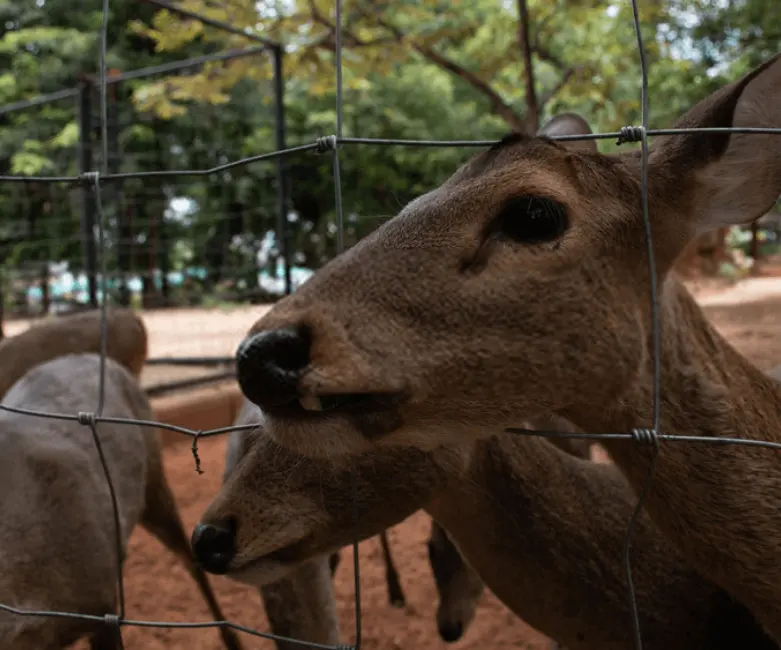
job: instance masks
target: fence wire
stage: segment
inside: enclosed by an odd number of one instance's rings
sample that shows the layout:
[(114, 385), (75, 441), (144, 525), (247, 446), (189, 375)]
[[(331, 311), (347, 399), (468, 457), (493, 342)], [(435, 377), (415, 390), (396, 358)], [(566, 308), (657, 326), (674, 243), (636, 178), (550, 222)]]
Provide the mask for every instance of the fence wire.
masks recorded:
[[(122, 545), (120, 519), (114, 486), (97, 431), (100, 423), (155, 427), (191, 437), (196, 469), (200, 471), (197, 444), (200, 439), (228, 433), (256, 429), (255, 425), (230, 426), (207, 430), (196, 430), (161, 422), (103, 416), (107, 340), (104, 214), (101, 198), (101, 183), (134, 178), (182, 176), (207, 176), (237, 167), (308, 151), (332, 155), (337, 221), (337, 253), (344, 252), (344, 225), (340, 173), (340, 148), (345, 145), (409, 146), (418, 147), (486, 147), (497, 143), (493, 140), (414, 140), (343, 137), (342, 18), (341, 0), (336, 0), (335, 12), (336, 134), (317, 138), (315, 142), (243, 158), (206, 169), (170, 170), (118, 173), (110, 173), (107, 166), (108, 156), (106, 83), (106, 61), (108, 34), (109, 0), (103, 0), (99, 58), (100, 74), (101, 140), (101, 169), (72, 176), (36, 176), (10, 175), (0, 176), (2, 182), (76, 183), (90, 186), (97, 202), (98, 249), (102, 294), (100, 302), (101, 318), (101, 364), (96, 411), (73, 414), (49, 413), (0, 405), (0, 409), (22, 415), (75, 422), (90, 428), (110, 492), (114, 517), (117, 560), (118, 611), (100, 616), (68, 612), (26, 609), (0, 604), (0, 610), (20, 616), (69, 618), (102, 623), (115, 627), (121, 642), (121, 626), (182, 629), (227, 628), (279, 642), (289, 642), (323, 650), (359, 650), (361, 643), (360, 565), (357, 539), (353, 544), (354, 556), (356, 626), (354, 644), (321, 644), (258, 631), (230, 621), (174, 622), (126, 619), (122, 570)], [(632, 142), (641, 144), (641, 206), (650, 275), (650, 299), (653, 340), (653, 400), (651, 428), (636, 428), (629, 432), (573, 433), (510, 427), (505, 432), (551, 438), (587, 439), (596, 442), (604, 440), (624, 440), (650, 447), (654, 454), (635, 509), (627, 525), (623, 548), (623, 559), (632, 614), (636, 649), (642, 650), (643, 644), (631, 570), (631, 545), (633, 529), (652, 486), (660, 442), (704, 443), (714, 445), (736, 445), (781, 449), (780, 443), (727, 437), (716, 438), (688, 435), (673, 435), (660, 432), (660, 330), (654, 250), (648, 210), (648, 137), (660, 135), (666, 136), (690, 133), (781, 134), (781, 128), (744, 128), (648, 129), (648, 69), (639, 16), (638, 0), (630, 0), (641, 68), (641, 126), (626, 126), (619, 131), (572, 136), (555, 136), (551, 139), (564, 141), (614, 139), (619, 144)], [(161, 7), (169, 4), (155, 0)], [(359, 514), (356, 501), (355, 518)]]

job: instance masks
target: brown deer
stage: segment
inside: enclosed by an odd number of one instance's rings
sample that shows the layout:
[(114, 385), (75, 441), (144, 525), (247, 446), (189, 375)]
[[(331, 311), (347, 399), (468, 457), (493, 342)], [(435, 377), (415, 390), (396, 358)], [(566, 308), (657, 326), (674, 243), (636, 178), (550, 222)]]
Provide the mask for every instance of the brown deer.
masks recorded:
[[(0, 396), (4, 395), (12, 385), (31, 368), (38, 364), (65, 354), (88, 353), (101, 353), (101, 310), (92, 310), (45, 319), (19, 334), (0, 341)], [(130, 308), (106, 308), (106, 354), (126, 367), (138, 378), (141, 374), (148, 352), (148, 335), (142, 318)]]
[[(406, 604), (406, 599), (400, 581), (399, 575), (394, 562), (390, 549), (387, 531), (382, 531), (379, 536), (385, 569), (386, 583), (388, 594), (388, 600), (392, 607), (403, 609)], [(340, 551), (332, 553), (329, 557), (329, 563), (332, 577), (341, 561), (341, 556)]]
[[(335, 552), (329, 555), (316, 556), (298, 566), (288, 575), (274, 582), (259, 584), (259, 590), (271, 632), (277, 636), (323, 644), (339, 644), (340, 636), (332, 579), (338, 564), (339, 553)], [(226, 449), (223, 483), (226, 482), (248, 450), (248, 438), (244, 430), (230, 432)], [(259, 410), (246, 400), (234, 423), (239, 426), (256, 423), (259, 419)], [(303, 646), (288, 641), (276, 640), (277, 650), (299, 650)]]
[[(284, 637), (326, 644), (337, 644), (340, 639), (331, 579), (339, 564), (340, 552), (336, 551), (329, 555), (314, 558), (294, 570), (292, 574), (274, 582), (260, 585), (259, 589), (272, 633)], [(429, 542), (429, 552), (441, 601), (438, 617), (440, 634), (444, 637), (452, 632), (458, 624), (456, 617), (465, 616), (468, 611), (473, 611), (482, 589), (482, 582), (476, 597), (468, 588), (479, 580), (474, 571), (465, 564), (452, 542), (442, 534)], [(388, 544), (385, 530), (380, 535), (386, 571), (389, 599), (393, 606), (404, 607), (404, 597)], [(224, 483), (247, 452), (249, 439), (243, 430), (231, 432), (227, 443), (223, 479)], [(261, 417), (257, 407), (246, 400), (234, 423), (239, 426), (260, 422)], [(276, 645), (281, 650), (291, 650), (299, 645), (277, 640)], [(438, 527), (434, 522), (432, 536)], [(468, 625), (469, 621), (464, 621), (461, 625)]]
[[(324, 557), (316, 557), (295, 570), (292, 574), (272, 583), (262, 584), (259, 589), (272, 633), (279, 636), (326, 644), (338, 643), (339, 635), (332, 585), (326, 574)], [(427, 543), (428, 554), (439, 598), (436, 617), (438, 633), (445, 642), (452, 643), (461, 638), (473, 619), (477, 604), (484, 590), (484, 585), (477, 574), (464, 560), (444, 529), (432, 519), (430, 538)], [(250, 439), (244, 429), (230, 432), (226, 450), (223, 484), (228, 478), (238, 463), (248, 452)], [(380, 535), (383, 550), (390, 603), (394, 604), (394, 588), (403, 596), (388, 545), (385, 530)], [(561, 431), (577, 431), (574, 426), (562, 418), (546, 416), (536, 419), (533, 424), (536, 428)], [(572, 455), (589, 458), (589, 447), (586, 441), (557, 438), (552, 441)], [(246, 400), (234, 423), (238, 426), (258, 423), (263, 419), (256, 406)], [(330, 554), (328, 563), (331, 578), (338, 565), (340, 555), (338, 551)], [(277, 647), (284, 650), (295, 644), (278, 640)]]
[[(347, 544), (355, 534), (364, 540), (423, 508), (445, 528), (463, 555), (489, 587), (514, 613), (541, 631), (565, 643), (572, 650), (632, 649), (634, 641), (622, 552), (627, 521), (637, 502), (616, 467), (578, 459), (540, 438), (502, 434), (471, 444), (441, 446), (432, 451), (388, 445), (352, 456), (313, 459), (279, 446), (260, 429), (248, 434), (249, 449), (202, 517), (191, 538), (196, 556), (208, 570), (251, 585), (279, 579), (302, 563)], [(719, 588), (693, 571), (643, 514), (639, 519), (633, 558), (634, 578), (645, 649), (777, 648), (748, 611)], [(358, 526), (352, 525), (355, 510), (360, 514)]]
[[(584, 119), (568, 114), (552, 119), (536, 138), (513, 135), (473, 158), (438, 188), (408, 204), (400, 214), (318, 271), (308, 282), (265, 313), (239, 348), (237, 368), (243, 392), (266, 411), (265, 427), (279, 443), (308, 455), (354, 453), (380, 445), (407, 445), (429, 450), (448, 441), (473, 440), (542, 413), (557, 413), (588, 432), (624, 432), (653, 426), (653, 340), (649, 294), (651, 284), (642, 211), (642, 167), (639, 152), (601, 155), (592, 141), (553, 140), (552, 136), (576, 136), (591, 131)], [(672, 269), (678, 255), (699, 233), (752, 221), (767, 212), (781, 194), (781, 140), (777, 135), (735, 134), (719, 130), (654, 137), (648, 156), (647, 188), (660, 316), (660, 433), (781, 442), (781, 389), (739, 353), (711, 325)], [(664, 535), (693, 565), (755, 612), (776, 640), (781, 639), (781, 458), (779, 451), (735, 444), (662, 443), (645, 507)], [(695, 105), (673, 126), (680, 128), (781, 127), (781, 55), (777, 55)], [(606, 439), (605, 446), (637, 493), (647, 478), (655, 452), (650, 446)]]
[[(431, 530), (427, 544), (428, 555), (439, 598), (436, 615), (438, 632), (443, 641), (450, 643), (460, 640), (473, 621), (476, 609), (484, 590), (484, 584), (477, 573), (464, 559), (444, 528), (432, 519)], [(550, 441), (564, 451), (578, 458), (591, 459), (591, 441), (587, 439), (551, 438)], [(544, 431), (577, 432), (577, 428), (565, 419), (552, 415), (546, 415), (529, 422), (530, 428)]]
[[(292, 570), (290, 574), (276, 581), (261, 585), (259, 589), (270, 628), (271, 633), (289, 639), (333, 645), (339, 644), (341, 640), (333, 589), (332, 574), (327, 554), (313, 558)], [(277, 650), (301, 650), (304, 646), (289, 640), (275, 640)]]
[[(0, 490), (3, 494), (0, 523), (0, 603), (18, 608), (72, 612), (102, 617), (116, 611), (117, 551), (113, 510), (108, 485), (90, 427), (71, 420), (41, 418), (0, 409)], [(157, 430), (148, 426), (100, 423), (95, 426), (117, 496), (121, 534), (120, 543), (123, 563), (129, 537), (138, 522), (184, 562), (216, 620), (225, 620), (205, 574), (196, 564), (164, 473)], [(73, 414), (92, 411), (97, 404), (100, 357), (94, 354), (64, 355), (31, 368), (4, 396), (2, 407), (52, 413)], [(17, 650), (54, 650), (66, 647), (86, 635), (93, 650), (114, 650), (122, 647), (115, 628), (107, 623), (61, 617), (18, 616), (0, 610), (0, 647)], [(147, 397), (130, 371), (109, 357), (105, 362), (105, 397), (103, 416), (148, 420), (155, 419)], [(221, 627), (222, 642), (231, 650), (242, 648), (233, 630)]]

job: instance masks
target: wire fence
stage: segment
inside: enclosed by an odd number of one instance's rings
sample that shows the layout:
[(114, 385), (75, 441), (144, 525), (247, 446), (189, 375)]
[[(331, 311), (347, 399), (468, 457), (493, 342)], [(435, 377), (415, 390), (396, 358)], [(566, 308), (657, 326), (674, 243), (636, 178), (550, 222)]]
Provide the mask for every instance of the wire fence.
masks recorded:
[[(169, 430), (192, 438), (193, 453), (197, 462), (197, 444), (200, 439), (237, 431), (255, 429), (254, 425), (236, 426), (200, 431), (164, 423), (104, 416), (106, 343), (107, 339), (106, 306), (110, 294), (107, 290), (107, 255), (105, 234), (108, 210), (108, 189), (112, 184), (137, 179), (152, 182), (156, 179), (206, 177), (242, 168), (253, 163), (277, 160), (305, 152), (329, 154), (332, 160), (337, 221), (337, 252), (343, 252), (345, 227), (340, 175), (340, 151), (345, 146), (483, 147), (494, 145), (495, 141), (392, 140), (343, 137), (342, 24), (341, 0), (336, 0), (335, 40), (336, 76), (336, 132), (302, 145), (224, 162), (216, 161), (205, 168), (184, 170), (164, 169), (153, 171), (112, 171), (109, 164), (109, 147), (106, 55), (107, 51), (109, 0), (103, 0), (103, 19), (100, 48), (100, 113), (102, 130), (100, 168), (71, 175), (49, 176), (0, 176), (0, 181), (42, 188), (48, 184), (63, 192), (70, 186), (81, 186), (96, 203), (97, 248), (96, 252), (102, 317), (100, 382), (95, 411), (72, 414), (40, 412), (1, 405), (2, 410), (29, 416), (76, 422), (90, 428), (102, 465), (111, 496), (114, 515), (118, 559), (122, 546), (117, 501), (110, 471), (104, 457), (97, 429), (101, 423), (150, 426)], [(673, 135), (691, 132), (781, 134), (781, 129), (757, 128), (648, 129), (648, 69), (639, 16), (638, 0), (631, 0), (634, 26), (641, 65), (642, 125), (625, 127), (617, 132), (553, 138), (566, 141), (579, 140), (614, 139), (621, 143), (641, 143), (642, 211), (650, 277), (650, 301), (653, 338), (653, 404), (651, 428), (638, 428), (628, 432), (574, 433), (508, 428), (507, 432), (525, 435), (587, 439), (594, 441), (621, 440), (648, 446), (653, 450), (651, 465), (636, 506), (626, 530), (623, 555), (637, 649), (642, 650), (643, 643), (632, 578), (631, 543), (635, 523), (652, 486), (660, 442), (736, 445), (781, 449), (781, 443), (725, 437), (718, 438), (666, 434), (660, 431), (660, 334), (657, 277), (648, 208), (648, 137), (658, 135)], [(360, 566), (356, 540), (354, 544), (355, 598), (355, 643), (348, 645), (326, 645), (264, 633), (229, 621), (173, 622), (126, 619), (121, 564), (118, 560), (119, 611), (99, 616), (68, 612), (29, 610), (0, 604), (0, 610), (20, 616), (78, 618), (115, 627), (121, 640), (121, 626), (181, 628), (227, 627), (252, 635), (328, 650), (359, 649), (361, 644)], [(156, 5), (171, 5), (155, 0)]]
[[(244, 96), (247, 84), (256, 91), (243, 102), (233, 102), (226, 106), (189, 102), (183, 120), (181, 103), (167, 101), (162, 90), (181, 80), (209, 78), (210, 66), (250, 62), (258, 67), (282, 55), (263, 44), (164, 63), (126, 72), (111, 70), (107, 78), (105, 114), (106, 147), (102, 147), (101, 91), (93, 75), (82, 74), (77, 87), (0, 107), (0, 115), (14, 121), (3, 132), (11, 169), (30, 176), (47, 169), (67, 170), (75, 177), (99, 164), (120, 177), (103, 191), (104, 227), (110, 235), (102, 244), (108, 277), (105, 284), (113, 303), (151, 307), (208, 305), (229, 302), (272, 302), (279, 294), (291, 292), (288, 257), (280, 259), (287, 205), (285, 176), (267, 166), (235, 166), (205, 177), (181, 179), (175, 172), (180, 168), (214, 168), (241, 157), (241, 142), (270, 141), (284, 147), (284, 115), (282, 97), (275, 98), (274, 81), (241, 80), (234, 95)], [(30, 181), (9, 186), (1, 201), (0, 251), (5, 317), (31, 317), (97, 305), (101, 299), (95, 245), (96, 208), (93, 188), (83, 183)], [(235, 133), (238, 123), (247, 132), (250, 112), (254, 132)], [(30, 140), (46, 144), (43, 152), (29, 145)], [(174, 172), (146, 178), (148, 170)], [(253, 101), (259, 96), (270, 101)]]

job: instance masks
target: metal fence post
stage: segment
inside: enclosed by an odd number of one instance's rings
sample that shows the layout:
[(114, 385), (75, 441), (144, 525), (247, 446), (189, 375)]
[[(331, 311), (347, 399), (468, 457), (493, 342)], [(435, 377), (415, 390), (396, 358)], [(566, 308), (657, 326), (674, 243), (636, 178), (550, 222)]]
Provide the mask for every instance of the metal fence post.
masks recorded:
[[(95, 188), (92, 183), (83, 182), (81, 188), (82, 199), (81, 208), (81, 225), (83, 266), (87, 279), (90, 305), (94, 308), (98, 308), (97, 285), (97, 254), (95, 236), (96, 215)], [(81, 81), (79, 89), (78, 113), (80, 137), (79, 170), (81, 174), (93, 171), (92, 138), (92, 95), (93, 85), (85, 76)]]
[[(277, 214), (276, 235), (284, 267), (285, 294), (289, 295), (292, 291), (292, 284), (290, 262), (290, 245), (291, 234), (287, 216), (288, 208), (288, 184), (286, 159), (283, 155), (276, 158), (277, 192)], [(272, 48), (273, 58), (275, 113), (275, 146), (278, 151), (286, 149), (284, 97), (283, 58), (284, 53), (283, 48), (278, 45)]]

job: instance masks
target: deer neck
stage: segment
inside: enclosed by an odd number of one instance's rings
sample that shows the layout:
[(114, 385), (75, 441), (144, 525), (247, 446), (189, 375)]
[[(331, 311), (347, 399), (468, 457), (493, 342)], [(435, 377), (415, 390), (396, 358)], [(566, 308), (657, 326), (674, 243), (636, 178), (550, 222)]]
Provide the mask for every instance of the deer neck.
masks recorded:
[[(671, 276), (664, 284), (660, 293), (661, 353), (660, 357), (661, 432), (673, 434), (762, 439), (768, 440), (781, 439), (781, 391), (777, 382), (767, 377), (729, 344), (708, 321), (699, 306), (682, 283)], [(653, 352), (652, 339), (649, 332), (640, 370), (628, 389), (610, 404), (582, 404), (561, 413), (586, 430), (622, 432), (639, 427), (651, 428), (652, 424), (652, 400)]]
[[(668, 278), (661, 291), (660, 306), (661, 351), (660, 360), (660, 432), (666, 434), (781, 441), (781, 386), (758, 369), (729, 344), (707, 320), (701, 309), (684, 286), (674, 278)], [(652, 387), (652, 341), (650, 333), (641, 370), (625, 392), (607, 404), (584, 404), (560, 412), (587, 432), (628, 432), (635, 428), (650, 428), (652, 424), (653, 392)], [(691, 463), (707, 462), (710, 470), (729, 468), (729, 472), (718, 477), (723, 487), (748, 462), (757, 458), (776, 465), (778, 458), (771, 453), (732, 446), (716, 446), (703, 443), (664, 442), (656, 470), (666, 479), (691, 483)], [(647, 475), (652, 454), (641, 446), (627, 441), (606, 441), (609, 451), (634, 486), (640, 485)]]
[[(713, 444), (663, 441), (656, 461), (653, 487), (645, 502), (646, 509), (668, 539), (682, 551), (691, 564), (732, 593), (754, 611), (767, 611), (767, 603), (773, 603), (775, 626), (769, 625), (774, 636), (781, 639), (781, 558), (778, 553), (778, 503), (781, 498), (781, 467), (777, 450)], [(661, 344), (660, 385), (660, 433), (777, 441), (781, 440), (781, 392), (779, 385), (746, 360), (708, 323), (703, 312), (682, 284), (670, 277), (662, 288), (660, 304)], [(624, 432), (652, 425), (651, 338), (642, 372), (629, 389), (611, 404), (589, 405), (561, 413), (585, 430), (596, 432)], [(637, 493), (647, 478), (652, 457), (651, 448), (632, 441), (607, 441), (605, 445)]]
[[(502, 435), (477, 444), (477, 452), (466, 475), (453, 482), (426, 510), (452, 535), (463, 555), (495, 594), (528, 623), (572, 649), (632, 648), (631, 614), (625, 584), (622, 545), (635, 500), (625, 480), (614, 467), (573, 458), (542, 439)], [(633, 545), (636, 589), (646, 648), (702, 648), (717, 591), (713, 585), (693, 574), (643, 515), (640, 520)]]

